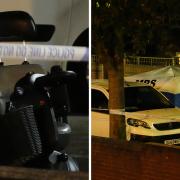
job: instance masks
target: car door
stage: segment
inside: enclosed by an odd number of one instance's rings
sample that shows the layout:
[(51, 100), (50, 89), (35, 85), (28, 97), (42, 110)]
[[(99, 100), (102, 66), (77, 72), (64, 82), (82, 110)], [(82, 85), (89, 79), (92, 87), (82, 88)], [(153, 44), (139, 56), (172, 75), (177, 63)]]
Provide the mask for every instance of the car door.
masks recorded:
[(92, 105), (91, 116), (92, 120), (91, 121), (92, 135), (97, 136), (105, 137), (109, 137), (109, 116), (108, 103), (108, 99), (103, 91), (97, 89), (93, 89), (92, 87), (91, 94), (91, 101)]

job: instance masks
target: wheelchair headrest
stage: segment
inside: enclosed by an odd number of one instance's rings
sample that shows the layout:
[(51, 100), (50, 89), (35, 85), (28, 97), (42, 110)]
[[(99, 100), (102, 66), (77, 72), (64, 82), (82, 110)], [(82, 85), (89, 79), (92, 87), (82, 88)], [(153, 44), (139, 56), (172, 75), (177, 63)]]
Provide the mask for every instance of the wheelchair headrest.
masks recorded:
[(55, 27), (52, 25), (36, 25), (32, 17), (27, 13), (23, 11), (8, 11), (6, 12), (0, 12), (0, 25), (1, 23), (0, 30), (0, 41), (24, 41), (22, 40), (29, 41), (49, 41), (51, 38), (55, 30)]
[(42, 66), (35, 64), (27, 64), (25, 65), (16, 65), (0, 66), (0, 98), (6, 96), (10, 96), (10, 95), (14, 90), (15, 85), (19, 79), (23, 77), (23, 76), (29, 72), (40, 73), (44, 74), (44, 70), (40, 67)]

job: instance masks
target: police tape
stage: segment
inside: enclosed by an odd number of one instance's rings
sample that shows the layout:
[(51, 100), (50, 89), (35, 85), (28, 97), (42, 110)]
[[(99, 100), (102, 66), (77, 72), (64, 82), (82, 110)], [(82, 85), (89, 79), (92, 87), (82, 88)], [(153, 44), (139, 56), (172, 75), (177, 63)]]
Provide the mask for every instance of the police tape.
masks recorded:
[(0, 43), (0, 58), (9, 59), (15, 59), (19, 58), (20, 59), (39, 60), (47, 61), (51, 60), (62, 61), (88, 61), (89, 57), (89, 50), (87, 47), (67, 46), (47, 45), (42, 45), (19, 43)]
[(125, 109), (110, 109), (109, 112), (110, 114), (117, 115), (125, 115)]
[(165, 117), (161, 115), (146, 114), (145, 112), (143, 113), (139, 113), (138, 111), (136, 112), (125, 112), (125, 109), (110, 109), (109, 112), (109, 114), (116, 115), (126, 116), (128, 118), (143, 119), (141, 120), (146, 119), (151, 119), (149, 118), (155, 119), (159, 119), (164, 120), (171, 119), (173, 121), (178, 121), (176, 120), (180, 121), (180, 117), (176, 117), (170, 118), (166, 116), (167, 117)]

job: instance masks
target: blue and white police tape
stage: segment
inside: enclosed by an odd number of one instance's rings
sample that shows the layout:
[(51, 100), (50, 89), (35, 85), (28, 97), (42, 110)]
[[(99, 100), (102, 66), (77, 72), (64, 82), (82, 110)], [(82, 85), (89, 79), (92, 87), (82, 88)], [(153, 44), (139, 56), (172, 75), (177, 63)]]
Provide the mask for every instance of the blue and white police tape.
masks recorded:
[(110, 109), (109, 112), (110, 114), (117, 115), (125, 115), (125, 109)]
[[(154, 114), (156, 115), (150, 114), (146, 114), (145, 112), (143, 113), (139, 113), (138, 111), (136, 112), (125, 112), (125, 109), (110, 109), (109, 112), (109, 114), (116, 115), (126, 116), (127, 118), (144, 119), (150, 118), (157, 119), (162, 119), (166, 120), (170, 118), (168, 117), (164, 117), (161, 115)], [(178, 116), (176, 117), (174, 117), (170, 120), (173, 120), (180, 121), (180, 117)]]
[(67, 46), (47, 45), (40, 45), (20, 43), (0, 43), (0, 58), (9, 59), (23, 59), (25, 58), (31, 60), (40, 60), (47, 61), (51, 60), (64, 61), (88, 61), (89, 57), (89, 49), (86, 47)]

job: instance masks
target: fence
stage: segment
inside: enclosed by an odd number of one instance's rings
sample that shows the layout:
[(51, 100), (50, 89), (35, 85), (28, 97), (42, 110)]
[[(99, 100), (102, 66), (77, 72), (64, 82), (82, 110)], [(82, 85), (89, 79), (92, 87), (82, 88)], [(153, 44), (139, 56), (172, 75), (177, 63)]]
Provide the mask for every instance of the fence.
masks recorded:
[(105, 77), (105, 76), (104, 73), (105, 75), (103, 64), (102, 65), (99, 61), (98, 56), (94, 55), (92, 55), (91, 69), (91, 73), (92, 79), (104, 79)]
[(156, 66), (162, 66), (175, 65), (179, 64), (179, 58), (175, 57), (170, 58), (156, 57), (142, 57), (128, 56), (127, 58), (126, 56), (124, 60), (125, 64), (143, 65)]
[[(148, 57), (130, 56), (126, 56), (124, 59), (124, 68), (125, 76), (148, 71), (159, 68), (164, 66), (173, 65), (179, 65), (180, 63), (180, 62), (179, 58), (175, 57), (170, 58), (158, 57)], [(103, 78), (104, 78), (105, 71), (103, 65), (100, 63), (97, 55), (92, 55), (92, 79)]]

